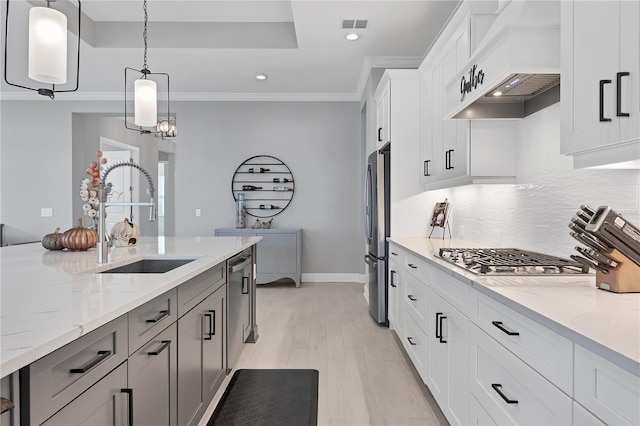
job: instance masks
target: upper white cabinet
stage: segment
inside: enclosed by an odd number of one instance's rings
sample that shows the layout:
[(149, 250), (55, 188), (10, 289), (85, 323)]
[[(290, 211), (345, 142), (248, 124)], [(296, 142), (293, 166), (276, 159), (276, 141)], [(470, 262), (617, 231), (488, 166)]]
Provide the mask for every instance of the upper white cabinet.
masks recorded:
[(516, 173), (515, 124), (507, 122), (474, 122), (464, 119), (446, 119), (446, 86), (465, 69), (471, 56), (472, 34), (470, 28), (477, 26), (473, 15), (457, 16), (457, 23), (442, 36), (426, 58), (420, 70), (420, 183), (426, 190), (476, 183), (508, 182), (513, 180)]
[(640, 3), (636, 1), (563, 1), (561, 6), (562, 82), (561, 88), (562, 106), (562, 135), (561, 152), (574, 155), (574, 167), (584, 167), (623, 162), (640, 159)]
[(376, 145), (377, 149), (381, 149), (386, 143), (390, 141), (390, 126), (391, 122), (390, 111), (390, 101), (391, 81), (387, 79), (379, 88), (374, 99), (376, 106), (376, 123), (377, 127), (376, 134)]

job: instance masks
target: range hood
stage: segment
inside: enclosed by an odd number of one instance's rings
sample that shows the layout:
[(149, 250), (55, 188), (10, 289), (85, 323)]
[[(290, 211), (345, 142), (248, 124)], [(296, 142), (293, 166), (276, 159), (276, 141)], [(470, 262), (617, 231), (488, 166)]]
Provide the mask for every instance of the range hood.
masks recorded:
[(531, 74), (517, 73), (510, 75), (451, 118), (468, 119), (512, 119), (523, 118), (560, 101), (560, 73), (546, 74)]
[(555, 25), (547, 26), (507, 26), (479, 48), (455, 78), (445, 85), (445, 119), (521, 119), (560, 100), (560, 27)]

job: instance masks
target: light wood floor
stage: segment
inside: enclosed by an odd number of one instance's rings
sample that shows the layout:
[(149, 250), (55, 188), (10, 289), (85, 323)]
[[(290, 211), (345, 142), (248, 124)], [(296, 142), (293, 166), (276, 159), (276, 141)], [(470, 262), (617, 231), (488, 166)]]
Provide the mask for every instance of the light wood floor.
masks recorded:
[[(318, 425), (447, 425), (446, 421), (432, 398), (403, 354), (388, 328), (377, 325), (369, 315), (361, 284), (349, 283), (303, 283), (298, 289), (292, 284), (277, 283), (257, 287), (257, 320), (259, 335), (258, 343), (246, 345), (236, 368), (306, 368), (319, 370)], [(206, 420), (220, 398), (232, 374), (229, 374), (205, 416)]]

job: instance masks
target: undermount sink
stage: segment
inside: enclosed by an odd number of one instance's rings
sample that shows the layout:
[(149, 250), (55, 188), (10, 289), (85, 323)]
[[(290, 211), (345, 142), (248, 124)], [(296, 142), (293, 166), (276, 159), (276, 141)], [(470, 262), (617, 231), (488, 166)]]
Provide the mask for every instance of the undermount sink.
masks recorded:
[(144, 259), (136, 262), (100, 272), (101, 273), (165, 273), (195, 260), (196, 259)]

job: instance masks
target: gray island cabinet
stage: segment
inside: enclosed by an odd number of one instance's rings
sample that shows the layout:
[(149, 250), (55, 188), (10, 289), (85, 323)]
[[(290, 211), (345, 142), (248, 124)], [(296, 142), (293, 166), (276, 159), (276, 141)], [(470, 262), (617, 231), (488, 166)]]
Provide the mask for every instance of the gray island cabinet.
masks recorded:
[[(117, 288), (123, 293), (135, 293), (132, 282), (138, 280), (146, 286), (157, 286), (156, 296), (142, 303), (128, 301), (122, 314), (77, 338), (13, 372), (3, 369), (2, 387), (3, 397), (10, 396), (16, 407), (2, 417), (1, 425), (67, 425), (71, 424), (96, 425), (130, 424), (137, 425), (191, 425), (198, 424), (227, 375), (228, 303), (228, 260), (240, 250), (247, 249), (254, 251), (257, 239), (239, 238), (231, 244), (221, 244), (230, 250), (205, 261), (203, 256), (193, 256), (195, 266), (183, 266), (164, 274), (127, 274), (91, 273), (96, 282)], [(251, 315), (252, 332), (257, 334), (254, 311)], [(246, 289), (255, 298), (255, 280)], [(101, 298), (112, 289), (102, 289)], [(88, 275), (76, 275), (74, 279), (84, 279)], [(179, 255), (190, 257), (195, 251)], [(115, 261), (108, 269), (122, 262)]]
[(263, 238), (257, 245), (257, 271), (256, 284), (266, 284), (284, 278), (291, 278), (295, 283), (296, 287), (300, 287), (301, 275), (302, 229), (296, 228), (255, 229), (251, 228), (219, 228), (215, 230), (215, 236), (259, 236)]

